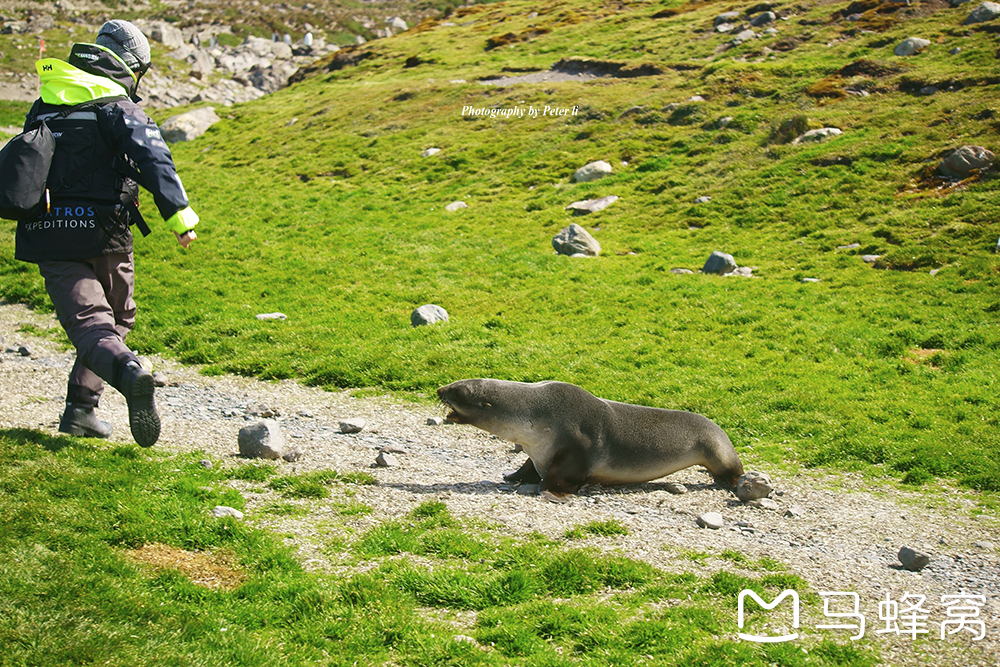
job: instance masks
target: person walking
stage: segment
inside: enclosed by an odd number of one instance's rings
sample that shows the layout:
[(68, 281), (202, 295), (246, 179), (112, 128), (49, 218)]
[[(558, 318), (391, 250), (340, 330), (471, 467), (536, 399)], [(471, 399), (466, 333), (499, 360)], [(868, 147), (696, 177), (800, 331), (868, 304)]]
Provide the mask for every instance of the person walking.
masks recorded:
[(106, 382), (122, 393), (127, 401), (131, 434), (140, 446), (151, 447), (159, 438), (161, 425), (154, 398), (153, 376), (140, 365), (137, 355), (124, 344), (135, 322), (133, 240), (130, 227), (134, 224), (146, 235), (150, 232), (138, 209), (138, 184), (151, 192), (157, 209), (184, 249), (196, 238), (197, 214), (192, 210), (168, 148), (155, 123), (139, 108), (138, 84), (150, 66), (150, 49), (144, 34), (130, 22), (114, 19), (103, 24), (93, 44), (74, 43), (67, 61), (49, 58), (36, 62), (42, 90), (25, 120), (25, 130), (44, 119), (57, 140), (45, 199), (38, 212), (18, 221), (15, 236), (15, 259), (36, 263), (61, 324), (78, 353), (68, 381), (65, 408), (58, 431), (75, 435), (104, 438), (111, 436), (112, 428), (95, 413)]

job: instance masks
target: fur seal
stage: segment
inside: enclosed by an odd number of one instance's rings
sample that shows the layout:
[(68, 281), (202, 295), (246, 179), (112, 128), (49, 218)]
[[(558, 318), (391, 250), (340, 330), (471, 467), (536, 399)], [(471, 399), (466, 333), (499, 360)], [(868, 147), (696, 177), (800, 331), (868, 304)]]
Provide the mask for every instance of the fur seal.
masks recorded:
[(483, 378), (461, 380), (439, 388), (437, 397), (452, 410), (445, 418), (455, 423), (470, 424), (521, 446), (529, 457), (520, 470), (504, 477), (509, 481), (541, 482), (540, 491), (551, 499), (563, 500), (586, 483), (607, 484), (630, 484), (650, 481), (694, 465), (703, 465), (721, 484), (734, 487), (744, 468), (727, 434), (708, 418), (694, 413), (633, 405), (602, 399), (575, 385), (556, 381), (529, 383)]

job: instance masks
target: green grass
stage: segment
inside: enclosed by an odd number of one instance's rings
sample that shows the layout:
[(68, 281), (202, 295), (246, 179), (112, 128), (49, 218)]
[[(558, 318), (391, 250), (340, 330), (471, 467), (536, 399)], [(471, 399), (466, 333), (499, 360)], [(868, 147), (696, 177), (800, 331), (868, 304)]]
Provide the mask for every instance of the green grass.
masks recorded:
[[(429, 22), (417, 30), (357, 48), (360, 64), (331, 70), (322, 62), (302, 82), (256, 102), (224, 110), (222, 120), (197, 141), (173, 146), (175, 160), (202, 221), (196, 246), (185, 253), (163, 232), (137, 243), (139, 322), (129, 341), (143, 353), (163, 352), (207, 370), (432, 399), (436, 387), (466, 377), (569, 381), (607, 399), (700, 412), (723, 426), (749, 465), (766, 464), (792, 472), (803, 466), (830, 467), (932, 488), (940, 477), (980, 491), (1000, 492), (1000, 458), (981, 454), (999, 448), (995, 370), (1000, 360), (997, 178), (990, 171), (951, 191), (934, 190), (925, 177), (944, 152), (966, 143), (997, 147), (995, 47), (989, 30), (960, 26), (965, 10), (920, 6), (865, 18), (868, 33), (834, 17), (848, 2), (797, 9), (796, 20), (778, 22), (779, 34), (716, 53), (728, 38), (709, 29), (720, 4), (588, 4), (573, 0), (544, 5), (514, 2), (459, 9), (451, 26)], [(475, 81), (508, 69), (545, 69), (569, 54), (661, 69), (657, 76), (495, 88)], [(44, 308), (48, 302), (35, 268), (12, 261), (10, 233), (0, 260), (0, 297)], [(583, 262), (554, 255), (549, 241), (572, 220), (584, 224), (605, 248), (599, 259)], [(463, 118), (462, 106), (540, 107), (579, 106), (579, 116), (506, 119)], [(698, 270), (712, 250), (727, 251), (757, 276), (753, 280), (669, 273), (674, 266)], [(841, 127), (845, 134), (820, 145), (787, 144), (793, 127)], [(570, 218), (566, 204), (609, 193), (621, 197), (613, 206), (589, 218)], [(449, 324), (412, 330), (408, 315), (425, 302), (447, 308)], [(591, 184), (570, 184), (574, 169), (598, 158), (611, 162), (614, 174)], [(935, 45), (912, 59), (892, 56), (894, 44), (918, 32)], [(490, 37), (539, 33), (501, 48), (486, 49)], [(950, 81), (955, 89), (924, 97), (914, 87)], [(837, 74), (862, 60), (876, 64), (869, 74)], [(285, 311), (288, 320), (260, 322), (255, 313)], [(853, 87), (872, 91), (869, 97), (828, 95)], [(471, 208), (448, 214), (443, 207), (460, 198)], [(882, 255), (876, 269), (860, 261), (863, 254)], [(420, 156), (431, 145), (443, 150), (431, 159)]]
[[(199, 454), (177, 455), (24, 431), (0, 431), (0, 596), (0, 665), (56, 666), (111, 663), (121, 665), (214, 664), (265, 665), (633, 665), (873, 665), (877, 656), (870, 647), (806, 639), (793, 647), (751, 645), (730, 640), (736, 626), (736, 595), (748, 586), (768, 597), (794, 587), (814, 613), (819, 600), (797, 576), (779, 572), (750, 577), (723, 571), (709, 577), (666, 573), (623, 556), (567, 547), (561, 541), (535, 537), (512, 537), (509, 532), (454, 518), (439, 500), (418, 506), (404, 521), (377, 525), (349, 542), (330, 541), (334, 553), (363, 557), (365, 567), (332, 575), (304, 571), (275, 536), (232, 518), (214, 519), (209, 510), (219, 503), (243, 508), (240, 495), (225, 485), (233, 476), (199, 466)], [(230, 585), (213, 588), (198, 583), (207, 565), (186, 569), (182, 559), (152, 560), (140, 554), (180, 552), (212, 564)], [(764, 621), (750, 611), (751, 628)], [(418, 563), (399, 554), (422, 556)]]

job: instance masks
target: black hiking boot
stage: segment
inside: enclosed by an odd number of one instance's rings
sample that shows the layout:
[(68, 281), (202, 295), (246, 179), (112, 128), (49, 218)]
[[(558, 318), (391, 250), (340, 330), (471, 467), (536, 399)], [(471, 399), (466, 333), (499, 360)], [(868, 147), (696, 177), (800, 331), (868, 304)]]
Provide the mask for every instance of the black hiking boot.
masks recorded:
[(59, 432), (78, 436), (100, 438), (109, 438), (112, 433), (112, 426), (107, 422), (98, 419), (92, 406), (67, 403), (59, 425)]
[(159, 437), (161, 425), (159, 416), (154, 403), (154, 385), (153, 376), (141, 367), (137, 361), (129, 361), (122, 369), (121, 378), (116, 388), (122, 393), (128, 403), (130, 429), (134, 439), (141, 447), (150, 447), (156, 443)]

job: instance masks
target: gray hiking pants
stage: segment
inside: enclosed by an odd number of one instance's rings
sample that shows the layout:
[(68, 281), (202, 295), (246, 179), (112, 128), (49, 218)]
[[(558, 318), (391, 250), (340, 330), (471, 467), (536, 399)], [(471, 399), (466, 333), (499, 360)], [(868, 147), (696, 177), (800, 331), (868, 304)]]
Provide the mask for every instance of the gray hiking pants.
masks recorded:
[(136, 308), (133, 298), (134, 282), (133, 256), (129, 253), (110, 255), (81, 260), (37, 262), (60, 323), (77, 351), (77, 358), (69, 377), (66, 400), (74, 404), (97, 407), (106, 382), (115, 385), (120, 368), (128, 361), (136, 359), (135, 355), (125, 344), (125, 338), (134, 325)]

